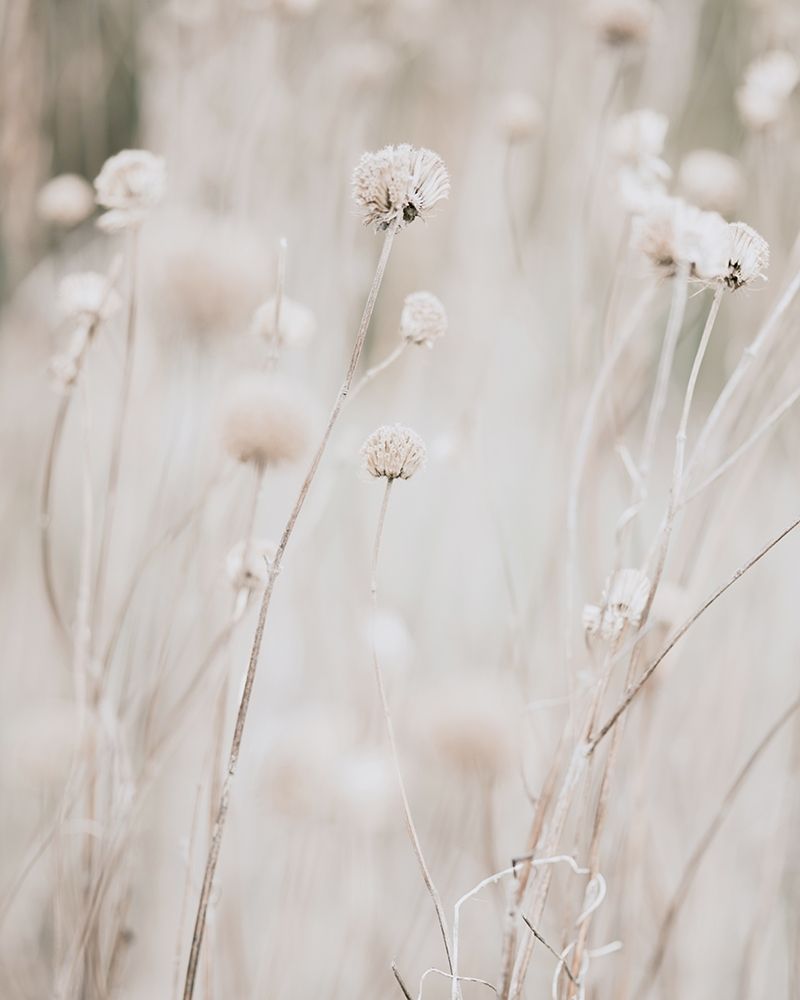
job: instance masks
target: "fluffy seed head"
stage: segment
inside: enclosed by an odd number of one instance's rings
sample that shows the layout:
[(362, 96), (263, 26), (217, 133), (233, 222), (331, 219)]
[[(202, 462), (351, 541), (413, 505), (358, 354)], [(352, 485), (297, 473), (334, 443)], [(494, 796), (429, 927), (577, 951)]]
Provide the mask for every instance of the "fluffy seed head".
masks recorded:
[(73, 227), (83, 221), (93, 212), (95, 203), (93, 188), (86, 179), (76, 174), (61, 174), (46, 182), (38, 193), (36, 206), (39, 217), (44, 221), (52, 225), (67, 228)]
[(748, 225), (742, 222), (735, 222), (728, 225), (729, 245), (727, 268), (722, 279), (729, 289), (736, 290), (759, 278), (766, 280), (764, 273), (769, 264), (769, 245), (762, 236)]
[(543, 114), (537, 101), (526, 92), (514, 90), (505, 94), (501, 100), (498, 111), (498, 123), (501, 130), (509, 142), (522, 142), (535, 136), (541, 130)]
[(610, 150), (617, 167), (617, 181), (622, 200), (627, 209), (635, 214), (646, 212), (654, 201), (665, 196), (665, 183), (671, 176), (670, 168), (661, 158), (669, 123), (667, 117), (651, 109), (643, 108), (623, 115), (615, 123), (610, 134)]
[(606, 44), (616, 47), (644, 44), (649, 38), (654, 21), (655, 7), (651, 0), (592, 0), (588, 9), (588, 17), (591, 24)]
[(704, 210), (718, 212), (725, 215), (733, 211), (741, 199), (744, 191), (744, 180), (740, 164), (734, 158), (715, 150), (707, 149), (698, 149), (688, 153), (681, 164), (678, 176), (678, 183), (682, 193), (692, 203)]
[(237, 592), (244, 590), (257, 590), (266, 585), (270, 566), (275, 556), (276, 550), (274, 543), (261, 539), (245, 539), (236, 544), (230, 551), (226, 560), (226, 572), (233, 588)]
[(622, 569), (613, 574), (606, 582), (602, 595), (602, 605), (587, 605), (583, 612), (583, 624), (587, 633), (592, 636), (598, 635), (604, 640), (609, 641), (619, 638), (627, 627), (638, 630), (649, 595), (651, 583), (643, 573), (635, 569)]
[(123, 150), (106, 161), (94, 182), (97, 204), (111, 210), (98, 221), (98, 225), (107, 232), (113, 232), (128, 228), (134, 228), (141, 224), (149, 210), (162, 200), (166, 184), (165, 160), (145, 150)]
[(302, 456), (308, 444), (311, 433), (310, 405), (304, 389), (292, 380), (264, 373), (247, 373), (236, 380), (229, 387), (223, 402), (222, 435), (225, 448), (233, 458), (260, 466), (294, 461)]
[(365, 470), (374, 478), (401, 479), (408, 479), (424, 464), (426, 456), (425, 446), (421, 438), (410, 428), (397, 424), (381, 426), (369, 436), (362, 447), (361, 454)]
[(407, 143), (396, 146), (387, 146), (376, 152), (363, 155), (353, 174), (353, 198), (364, 210), (364, 224), (375, 226), (377, 230), (385, 230), (395, 223), (401, 229), (419, 217), (425, 218), (438, 201), (448, 196), (450, 188), (449, 176), (442, 160), (436, 153), (424, 148), (415, 148)]
[(678, 198), (659, 198), (636, 223), (634, 230), (634, 243), (650, 260), (658, 273), (664, 277), (674, 277), (680, 264), (686, 266), (691, 277), (712, 280), (726, 272), (729, 237), (727, 225), (722, 217), (714, 213), (702, 211)]
[(741, 118), (748, 127), (758, 130), (771, 126), (782, 116), (788, 99), (800, 80), (800, 66), (797, 60), (791, 53), (781, 50), (774, 50), (760, 57), (750, 64), (746, 70), (743, 83), (736, 93), (736, 101)]
[(60, 282), (57, 295), (58, 308), (65, 319), (81, 322), (94, 322), (98, 320), (107, 320), (121, 308), (122, 300), (111, 285), (107, 276), (94, 272), (82, 272), (66, 276)]
[(273, 295), (257, 309), (253, 317), (252, 328), (254, 334), (272, 343), (277, 342), (281, 347), (302, 345), (313, 339), (317, 328), (315, 316), (311, 309), (285, 296), (281, 300), (279, 321), (276, 325), (277, 300)]
[(440, 300), (434, 294), (424, 291), (418, 291), (406, 296), (401, 314), (400, 325), (401, 336), (407, 341), (430, 348), (437, 339), (446, 333), (448, 324), (446, 311)]

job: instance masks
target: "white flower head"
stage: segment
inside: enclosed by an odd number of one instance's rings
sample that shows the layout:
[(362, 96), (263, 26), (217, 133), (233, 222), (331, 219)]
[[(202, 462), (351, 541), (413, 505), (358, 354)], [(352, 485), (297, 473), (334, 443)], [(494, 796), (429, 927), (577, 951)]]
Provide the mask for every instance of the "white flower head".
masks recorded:
[(590, 0), (587, 12), (589, 21), (605, 43), (614, 47), (641, 45), (647, 41), (651, 33), (655, 16), (656, 8), (652, 0)]
[(788, 99), (800, 80), (800, 66), (797, 60), (791, 53), (781, 50), (773, 50), (758, 58), (747, 67), (743, 83), (736, 93), (736, 101), (741, 118), (748, 127), (758, 130), (771, 126), (782, 116)]
[(69, 275), (63, 278), (58, 286), (57, 301), (59, 309), (64, 318), (75, 321), (91, 323), (109, 319), (122, 307), (122, 301), (109, 278), (96, 272), (82, 272)]
[(514, 90), (506, 93), (501, 99), (498, 110), (498, 123), (501, 131), (510, 143), (521, 142), (532, 138), (541, 130), (543, 118), (542, 110), (538, 102), (530, 95), (524, 91)]
[(735, 222), (728, 225), (729, 245), (727, 268), (722, 280), (729, 289), (737, 290), (759, 279), (767, 280), (764, 273), (769, 264), (769, 244), (759, 233), (743, 222)]
[(744, 179), (740, 164), (732, 157), (713, 149), (697, 149), (687, 154), (681, 164), (678, 176), (678, 185), (682, 194), (692, 203), (705, 210), (718, 212), (724, 215), (734, 211), (744, 192)]
[(411, 429), (399, 424), (381, 426), (368, 437), (361, 449), (361, 455), (364, 467), (373, 478), (408, 479), (423, 466), (426, 458), (426, 448), (421, 438)]
[(387, 146), (376, 152), (363, 155), (353, 174), (353, 198), (364, 210), (364, 224), (375, 226), (377, 230), (386, 230), (392, 225), (402, 228), (418, 217), (425, 218), (438, 201), (448, 196), (450, 188), (449, 176), (442, 160), (437, 154), (427, 149), (402, 144), (397, 146)]
[(161, 201), (165, 192), (166, 176), (164, 159), (145, 150), (123, 150), (106, 161), (94, 182), (97, 204), (111, 210), (98, 221), (98, 226), (108, 232), (138, 227), (151, 209)]
[(244, 590), (256, 590), (266, 585), (270, 567), (274, 559), (277, 549), (274, 543), (261, 539), (240, 540), (230, 551), (226, 560), (226, 572), (233, 588), (237, 592)]
[(289, 378), (261, 372), (248, 372), (235, 379), (227, 388), (223, 399), (222, 414), (222, 436), (225, 449), (236, 460), (262, 467), (295, 461), (303, 455), (310, 442), (313, 420), (312, 405), (302, 385)]
[(625, 114), (618, 119), (612, 128), (610, 136), (610, 148), (612, 156), (617, 165), (617, 182), (623, 205), (634, 214), (641, 214), (647, 211), (655, 200), (666, 197), (665, 184), (671, 176), (670, 168), (661, 157), (669, 124), (667, 117), (651, 109), (644, 108)]
[(655, 201), (645, 215), (634, 221), (634, 245), (648, 257), (658, 273), (665, 277), (674, 277), (682, 265), (690, 277), (710, 281), (726, 274), (729, 248), (729, 235), (726, 221), (716, 213), (705, 212), (679, 198), (667, 197)]
[(317, 326), (313, 311), (308, 307), (285, 296), (281, 298), (279, 318), (277, 315), (277, 298), (272, 296), (255, 311), (252, 323), (252, 330), (254, 334), (270, 342), (276, 342), (283, 347), (302, 346), (314, 338)]
[(608, 641), (617, 640), (628, 627), (634, 630), (639, 628), (649, 596), (651, 584), (648, 578), (638, 570), (629, 568), (617, 571), (607, 579), (602, 595), (602, 605), (587, 605), (583, 612), (583, 624), (587, 633), (592, 636), (599, 635), (601, 639)]
[(400, 334), (406, 341), (431, 348), (436, 340), (446, 333), (448, 324), (446, 311), (440, 300), (430, 292), (420, 291), (409, 294), (405, 297), (400, 322)]
[(85, 220), (93, 212), (95, 204), (92, 186), (86, 179), (76, 174), (61, 174), (53, 178), (43, 185), (37, 196), (36, 206), (39, 217), (51, 225), (70, 228)]

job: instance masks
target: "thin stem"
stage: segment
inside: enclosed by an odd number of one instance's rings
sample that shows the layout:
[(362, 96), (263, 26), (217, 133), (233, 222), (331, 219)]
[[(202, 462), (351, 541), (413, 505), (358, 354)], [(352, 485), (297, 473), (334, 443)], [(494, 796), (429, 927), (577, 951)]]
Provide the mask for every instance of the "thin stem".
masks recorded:
[(227, 769), (221, 792), (198, 905), (186, 975), (183, 1000), (192, 1000), (209, 903), (228, 811), (231, 787), (237, 766), (274, 584), (280, 569), (285, 551), (326, 449), (332, 432), (347, 398), (363, 349), (369, 324), (397, 230), (397, 223), (387, 230), (381, 253), (367, 299), (344, 380), (340, 388), (321, 440), (291, 511), (271, 566), (260, 609), (246, 675), (238, 708)]
[(442, 936), (449, 969), (454, 972), (454, 959), (451, 953), (449, 940), (450, 934), (444, 908), (424, 857), (417, 830), (413, 819), (400, 764), (392, 718), (377, 652), (375, 633), (378, 609), (377, 600), (377, 573), (380, 550), (386, 514), (394, 480), (387, 478), (377, 524), (372, 557), (370, 590), (372, 603), (372, 614), (371, 647), (374, 673), (380, 697), (391, 753), (401, 797), (405, 821), (414, 852), (421, 870), (424, 882), (433, 902)]
[(349, 396), (350, 402), (378, 375), (390, 367), (404, 352), (409, 342), (404, 338), (384, 360), (366, 371), (353, 388)]
[(99, 544), (92, 617), (93, 632), (97, 632), (101, 621), (107, 568), (116, 510), (124, 433), (127, 419), (132, 381), (137, 313), (138, 256), (138, 232), (134, 229), (130, 235), (130, 282), (125, 350), (120, 400), (113, 437), (111, 457), (106, 489), (106, 504)]
[(48, 606), (60, 633), (64, 638), (68, 639), (68, 629), (58, 601), (54, 580), (50, 531), (52, 519), (52, 493), (55, 468), (71, 398), (71, 392), (61, 397), (56, 413), (46, 459), (41, 491), (39, 520), (40, 528), (40, 547), (41, 565)]
[(800, 708), (800, 697), (790, 704), (770, 727), (733, 780), (714, 815), (687, 862), (677, 888), (668, 906), (660, 927), (657, 945), (647, 964), (646, 969), (635, 995), (643, 998), (652, 989), (664, 958), (674, 924), (681, 908), (687, 897), (701, 863), (730, 811), (750, 772), (774, 739)]
[(736, 571), (729, 580), (719, 587), (689, 619), (678, 628), (655, 659), (645, 670), (635, 685), (631, 687), (588, 747), (587, 753), (592, 754), (628, 708), (663, 660), (697, 620), (742, 576), (763, 558), (773, 548), (800, 525), (800, 517), (784, 529)]

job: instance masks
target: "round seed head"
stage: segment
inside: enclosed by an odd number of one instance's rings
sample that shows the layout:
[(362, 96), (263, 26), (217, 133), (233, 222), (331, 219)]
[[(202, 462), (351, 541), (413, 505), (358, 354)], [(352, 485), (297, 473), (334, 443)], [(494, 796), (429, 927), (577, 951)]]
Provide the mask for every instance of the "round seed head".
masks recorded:
[(300, 346), (313, 339), (317, 327), (314, 313), (308, 307), (285, 296), (281, 299), (279, 320), (276, 324), (277, 304), (276, 296), (272, 296), (257, 309), (253, 317), (252, 330), (258, 336), (272, 343), (276, 342), (283, 347)]
[(86, 179), (76, 174), (62, 174), (51, 179), (40, 189), (36, 203), (37, 213), (42, 220), (52, 225), (67, 228), (75, 226), (86, 219), (93, 211), (95, 206), (94, 193), (91, 185)]
[(743, 83), (736, 93), (736, 101), (741, 118), (746, 125), (755, 130), (767, 128), (775, 123), (784, 113), (788, 99), (800, 80), (800, 64), (791, 53), (781, 50), (773, 50), (760, 57), (750, 64), (745, 72)]
[(665, 277), (674, 277), (680, 265), (686, 266), (691, 277), (708, 280), (719, 278), (726, 273), (729, 247), (728, 226), (719, 214), (702, 211), (678, 198), (659, 198), (642, 217), (635, 220), (634, 243), (650, 260), (658, 273)]
[(606, 44), (615, 47), (642, 45), (647, 41), (651, 33), (656, 8), (651, 0), (594, 0), (590, 3), (588, 14), (590, 23)]
[(373, 478), (408, 479), (424, 464), (426, 456), (425, 446), (421, 438), (410, 428), (397, 424), (380, 427), (369, 436), (362, 447), (361, 454), (365, 469)]
[(141, 224), (149, 210), (161, 201), (165, 192), (166, 176), (164, 159), (144, 150), (123, 150), (106, 161), (94, 182), (97, 204), (111, 210), (98, 221), (98, 225), (107, 232), (114, 232), (128, 228), (134, 228)]
[(223, 402), (222, 427), (223, 443), (229, 454), (239, 461), (262, 466), (294, 461), (301, 457), (308, 445), (311, 433), (310, 404), (304, 389), (292, 380), (263, 373), (247, 373), (230, 385)]
[(401, 314), (400, 331), (403, 338), (412, 343), (432, 347), (435, 340), (446, 333), (448, 324), (446, 312), (440, 300), (434, 294), (424, 291), (418, 291), (406, 296)]
[(448, 196), (450, 188), (449, 176), (442, 160), (436, 153), (424, 148), (415, 148), (407, 143), (396, 146), (387, 146), (376, 152), (363, 155), (353, 174), (353, 198), (364, 210), (364, 224), (375, 226), (377, 230), (386, 230), (392, 225), (402, 228), (418, 217), (426, 218), (433, 206), (440, 200)]
[(734, 158), (715, 150), (707, 149), (699, 149), (691, 152), (682, 161), (678, 176), (678, 183), (681, 191), (689, 201), (704, 210), (718, 212), (724, 215), (733, 211), (741, 199), (744, 189), (744, 180), (741, 167)]
[(737, 290), (760, 278), (766, 280), (764, 273), (769, 264), (769, 245), (763, 237), (748, 225), (742, 222), (735, 222), (728, 225), (729, 243), (727, 269), (722, 279), (727, 287), (732, 290)]

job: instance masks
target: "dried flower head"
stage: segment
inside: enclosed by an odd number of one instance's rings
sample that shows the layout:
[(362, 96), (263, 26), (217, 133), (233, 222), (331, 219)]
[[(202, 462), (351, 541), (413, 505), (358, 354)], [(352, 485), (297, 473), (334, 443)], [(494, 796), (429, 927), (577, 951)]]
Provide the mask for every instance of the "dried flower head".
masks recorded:
[(679, 198), (669, 197), (656, 200), (644, 216), (634, 221), (634, 243), (650, 260), (660, 275), (673, 278), (682, 264), (691, 277), (707, 280), (717, 279), (726, 272), (729, 246), (729, 237), (727, 225), (722, 217), (714, 213), (702, 211)]
[(704, 210), (718, 212), (725, 215), (735, 210), (742, 197), (744, 189), (744, 179), (740, 164), (732, 157), (718, 151), (709, 149), (698, 149), (689, 153), (682, 161), (678, 176), (678, 184), (683, 195), (692, 203)]
[(233, 588), (236, 592), (243, 590), (258, 590), (266, 585), (270, 567), (276, 553), (275, 543), (261, 539), (245, 539), (236, 544), (230, 551), (226, 560), (226, 572)]
[(588, 9), (589, 22), (606, 44), (616, 47), (620, 46), (643, 45), (648, 39), (652, 30), (656, 8), (652, 0), (591, 0)]
[(224, 445), (229, 454), (237, 460), (261, 466), (293, 461), (302, 456), (308, 444), (311, 432), (311, 408), (305, 389), (290, 379), (264, 373), (249, 373), (240, 377), (229, 386), (223, 403), (222, 432)]
[(98, 225), (108, 233), (139, 226), (147, 215), (148, 211), (162, 200), (165, 191), (166, 177), (164, 159), (144, 150), (123, 150), (106, 161), (94, 182), (97, 204), (110, 210), (98, 221)]
[(501, 130), (509, 142), (520, 142), (533, 138), (541, 129), (543, 116), (541, 108), (537, 101), (524, 91), (515, 90), (507, 93), (501, 99), (498, 111), (498, 123)]
[(107, 276), (94, 272), (82, 272), (69, 275), (63, 278), (58, 286), (57, 301), (59, 310), (65, 319), (81, 322), (93, 322), (99, 320), (107, 320), (121, 308), (122, 300), (113, 287)]
[(760, 57), (750, 64), (745, 72), (744, 81), (735, 94), (740, 117), (748, 127), (758, 130), (766, 128), (774, 124), (783, 114), (788, 99), (800, 80), (800, 67), (797, 60), (791, 53), (781, 50), (774, 50)]
[(76, 174), (62, 174), (53, 178), (43, 185), (37, 196), (36, 206), (39, 217), (44, 221), (52, 225), (68, 228), (75, 226), (86, 219), (93, 212), (95, 205), (94, 192), (90, 183), (84, 178)]
[(766, 280), (764, 272), (769, 264), (769, 245), (761, 235), (748, 225), (742, 222), (735, 222), (728, 225), (729, 243), (727, 269), (722, 278), (726, 286), (735, 291), (759, 278)]
[(311, 309), (285, 296), (281, 299), (279, 320), (277, 316), (277, 299), (273, 295), (257, 309), (253, 317), (252, 328), (254, 334), (270, 342), (279, 344), (283, 347), (304, 345), (314, 337), (317, 326), (315, 316)]
[(404, 301), (400, 322), (400, 334), (406, 341), (431, 348), (436, 340), (446, 333), (448, 324), (446, 311), (440, 300), (434, 294), (424, 291), (410, 293)]
[(448, 196), (450, 188), (449, 176), (442, 160), (436, 153), (424, 148), (415, 148), (407, 143), (396, 146), (387, 146), (376, 152), (363, 155), (353, 174), (353, 196), (356, 203), (364, 208), (364, 223), (384, 231), (394, 224), (400, 229), (418, 217), (425, 218), (438, 201)]
[(648, 600), (651, 585), (649, 579), (637, 569), (623, 569), (614, 573), (606, 582), (603, 592), (601, 605), (587, 605), (583, 612), (583, 624), (587, 633), (592, 636), (599, 635), (603, 640), (610, 641), (619, 638), (626, 628), (638, 629)]
[(369, 436), (362, 447), (361, 454), (365, 469), (372, 476), (376, 478), (384, 477), (390, 480), (410, 478), (425, 462), (426, 450), (422, 439), (410, 428), (398, 424), (381, 426)]
[(651, 109), (644, 108), (625, 114), (616, 121), (610, 133), (610, 152), (617, 166), (617, 182), (623, 203), (630, 212), (639, 213), (647, 211), (654, 201), (665, 196), (665, 183), (671, 176), (670, 168), (661, 157), (669, 124), (667, 117)]

